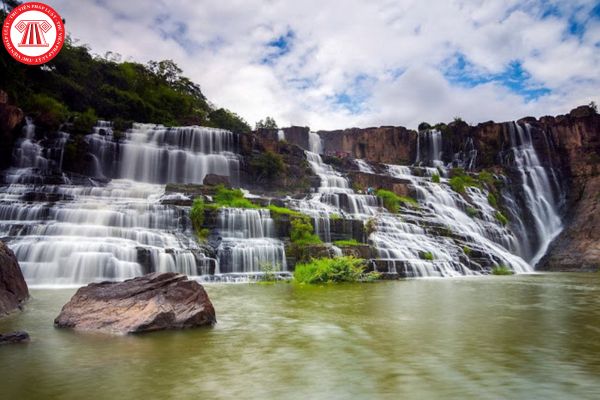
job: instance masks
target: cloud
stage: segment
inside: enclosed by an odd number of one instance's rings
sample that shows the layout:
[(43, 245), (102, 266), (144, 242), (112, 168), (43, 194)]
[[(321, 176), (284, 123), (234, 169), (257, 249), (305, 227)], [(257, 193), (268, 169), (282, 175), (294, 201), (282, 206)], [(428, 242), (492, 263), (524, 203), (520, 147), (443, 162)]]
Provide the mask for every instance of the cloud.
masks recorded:
[(99, 55), (111, 50), (138, 62), (162, 59), (174, 59), (189, 77), (200, 84), (205, 95), (215, 103), (239, 113), (251, 123), (270, 115), (282, 125), (296, 124), (321, 129), (389, 124), (415, 127), (421, 121), (447, 121), (458, 115), (470, 122), (517, 119), (527, 114), (537, 116), (565, 112), (578, 105), (592, 101), (600, 102), (600, 9), (594, 1), (522, 0), (423, 1), (413, 0), (336, 1), (310, 0), (295, 2), (280, 0), (167, 1), (77, 0), (50, 0), (52, 4), (66, 20), (69, 34), (87, 44)]

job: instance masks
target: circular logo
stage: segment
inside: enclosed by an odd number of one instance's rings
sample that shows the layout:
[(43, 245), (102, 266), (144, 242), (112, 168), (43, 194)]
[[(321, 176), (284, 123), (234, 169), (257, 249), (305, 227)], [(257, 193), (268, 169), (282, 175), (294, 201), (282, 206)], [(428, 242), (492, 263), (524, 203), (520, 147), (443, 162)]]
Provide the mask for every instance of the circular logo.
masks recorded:
[(5, 48), (13, 58), (22, 63), (32, 65), (44, 64), (54, 58), (59, 52), (64, 44), (65, 34), (64, 25), (61, 17), (53, 8), (45, 4), (37, 2), (27, 2), (13, 9), (6, 18), (2, 30), (2, 38)]

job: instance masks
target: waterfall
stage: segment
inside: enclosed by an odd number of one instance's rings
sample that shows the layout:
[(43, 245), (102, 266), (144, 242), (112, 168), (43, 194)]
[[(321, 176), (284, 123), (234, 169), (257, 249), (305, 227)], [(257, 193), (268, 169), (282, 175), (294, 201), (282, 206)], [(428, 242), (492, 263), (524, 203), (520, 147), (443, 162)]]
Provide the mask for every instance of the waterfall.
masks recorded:
[(354, 161), (359, 169), (359, 171), (365, 173), (374, 174), (375, 172), (371, 165), (368, 164), (365, 160), (359, 159), (355, 159)]
[[(66, 185), (46, 185), (42, 186), (14, 185), (4, 188), (0, 193), (0, 233), (15, 253), (28, 285), (79, 285), (96, 281), (125, 279), (154, 271), (173, 271), (195, 276), (209, 272), (216, 262), (201, 254), (196, 244), (190, 238), (191, 234), (186, 211), (176, 207), (159, 204), (164, 187), (123, 180), (114, 180), (105, 187), (89, 187)], [(49, 196), (60, 200), (51, 202), (28, 203), (21, 200), (32, 193), (38, 197)]]
[[(546, 252), (551, 241), (559, 234), (563, 227), (559, 212), (558, 200), (554, 190), (558, 185), (555, 171), (550, 167), (550, 177), (548, 171), (541, 163), (538, 155), (533, 145), (531, 133), (532, 127), (527, 123), (523, 125), (514, 122), (507, 125), (510, 138), (512, 162), (509, 162), (509, 167), (513, 167), (518, 172), (524, 207), (519, 207), (519, 200), (509, 196), (507, 200), (512, 209), (518, 208), (522, 212), (510, 214), (516, 219), (516, 225), (520, 226), (523, 242), (522, 251), (532, 265), (536, 264)], [(543, 131), (546, 147), (550, 147)], [(528, 237), (533, 233), (533, 238)]]
[(284, 246), (282, 242), (274, 237), (274, 223), (270, 216), (270, 212), (265, 209), (252, 209), (222, 208), (219, 213), (217, 228), (222, 238), (218, 249), (219, 267), (219, 273), (223, 274), (238, 273), (252, 273), (261, 272), (266, 264), (280, 271), (286, 271), (287, 267)]
[(286, 140), (285, 136), (285, 132), (281, 129), (280, 128), (277, 132), (278, 141), (284, 141)]
[[(417, 134), (417, 144), (415, 165), (425, 165), (433, 167), (443, 166), (442, 155), (442, 134), (439, 130), (433, 129), (428, 130)], [(421, 136), (424, 136), (424, 143), (421, 143)], [(423, 155), (420, 153), (422, 152), (426, 153)]]
[(125, 133), (125, 137), (118, 145), (119, 152), (116, 151), (112, 130), (101, 127), (106, 133), (102, 136), (96, 132), (88, 137), (92, 153), (96, 158), (104, 176), (153, 183), (194, 183), (201, 184), (208, 173), (228, 176), (233, 184), (237, 184), (239, 179), (238, 136), (226, 130), (203, 127), (179, 127), (169, 128), (159, 125), (137, 123)]

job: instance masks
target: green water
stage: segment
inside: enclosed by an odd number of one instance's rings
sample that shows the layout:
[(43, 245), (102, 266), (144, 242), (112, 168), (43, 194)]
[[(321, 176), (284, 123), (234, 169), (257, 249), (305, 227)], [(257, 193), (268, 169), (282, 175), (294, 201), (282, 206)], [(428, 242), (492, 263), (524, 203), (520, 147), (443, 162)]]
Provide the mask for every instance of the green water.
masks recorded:
[(371, 284), (318, 287), (300, 287), (290, 284), (264, 285), (210, 285), (206, 288), (217, 310), (218, 324), (213, 328), (122, 337), (78, 333), (53, 328), (52, 321), (74, 290), (35, 290), (25, 312), (0, 321), (0, 331), (26, 329), (32, 336), (31, 344), (0, 347), (0, 399), (228, 399), (425, 399), (446, 398), (469, 399), (600, 399), (600, 274), (551, 274), (526, 276), (400, 281)]

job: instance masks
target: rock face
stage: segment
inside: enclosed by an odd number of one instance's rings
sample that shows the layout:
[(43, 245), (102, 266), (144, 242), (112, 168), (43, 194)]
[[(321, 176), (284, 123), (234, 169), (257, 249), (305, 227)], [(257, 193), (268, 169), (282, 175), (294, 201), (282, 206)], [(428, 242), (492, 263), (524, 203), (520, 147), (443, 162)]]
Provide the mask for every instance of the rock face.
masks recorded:
[(188, 280), (186, 276), (174, 273), (154, 273), (121, 282), (111, 282), (93, 283), (81, 288), (77, 292), (65, 306), (54, 322), (56, 327), (72, 328), (77, 330), (98, 331), (121, 334), (136, 333), (168, 329), (178, 329), (212, 325), (216, 322), (215, 311), (203, 287), (195, 281)]
[(28, 289), (17, 260), (13, 252), (2, 242), (0, 242), (0, 317), (5, 314), (9, 313), (20, 307), (25, 300), (29, 297)]
[(0, 334), (0, 345), (7, 344), (12, 344), (29, 342), (30, 338), (29, 334), (27, 332), (23, 331), (15, 331), (17, 332), (12, 332), (4, 334)]

